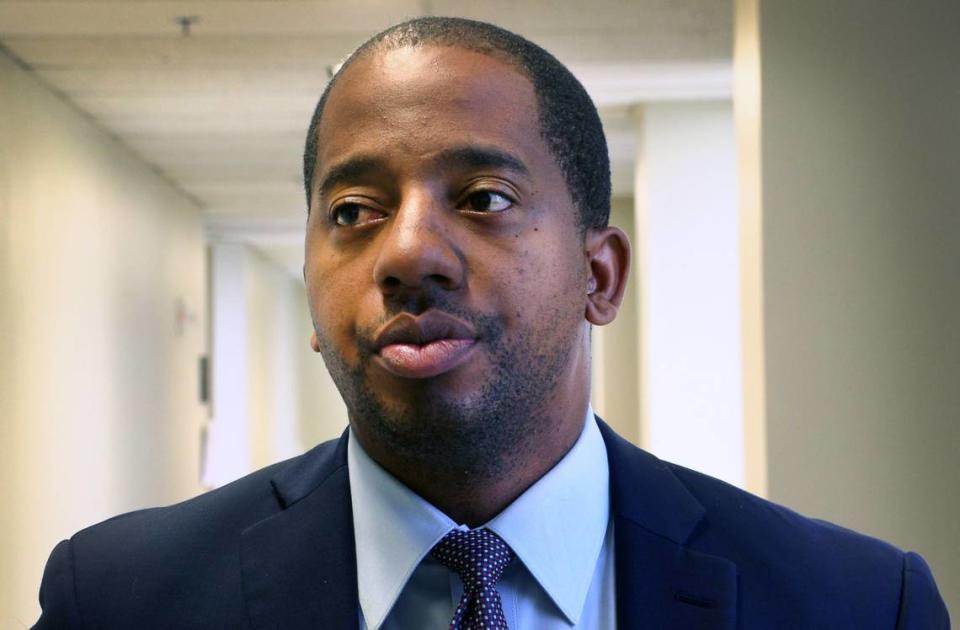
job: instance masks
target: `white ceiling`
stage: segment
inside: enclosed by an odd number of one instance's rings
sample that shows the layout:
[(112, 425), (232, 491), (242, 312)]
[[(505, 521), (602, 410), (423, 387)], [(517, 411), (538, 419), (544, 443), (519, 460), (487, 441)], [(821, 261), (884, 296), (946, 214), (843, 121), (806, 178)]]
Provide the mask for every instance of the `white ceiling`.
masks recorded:
[[(600, 107), (611, 151), (615, 195), (631, 194), (635, 143), (630, 107), (648, 100), (730, 98), (732, 78), (732, 8), (730, 0), (593, 0), (589, 2), (532, 0), (392, 0), (217, 0), (195, 1), (125, 0), (0, 1), (0, 43), (51, 86), (128, 145), (202, 205), (211, 237), (249, 240), (300, 275), (304, 210), (301, 174), (302, 145), (312, 109), (328, 78), (327, 72), (374, 32), (416, 15), (456, 15), (493, 22), (518, 32), (550, 50), (580, 78)], [(176, 19), (184, 16), (197, 18), (186, 37)]]

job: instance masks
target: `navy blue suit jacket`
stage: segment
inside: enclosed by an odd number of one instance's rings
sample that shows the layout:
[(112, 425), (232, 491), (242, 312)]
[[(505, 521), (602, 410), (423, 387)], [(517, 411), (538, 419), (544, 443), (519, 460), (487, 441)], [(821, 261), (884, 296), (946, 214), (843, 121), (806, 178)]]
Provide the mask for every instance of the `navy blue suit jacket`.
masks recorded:
[[(55, 548), (46, 567), (40, 593), (43, 610), (37, 629), (123, 628), (138, 629), (349, 629), (358, 628), (358, 594), (345, 435), (295, 458), (263, 469), (229, 485), (180, 504), (126, 514), (81, 531)], [(919, 556), (828, 523), (812, 520), (697, 472), (664, 462), (624, 441), (600, 421), (609, 459), (614, 526), (618, 626), (622, 628), (719, 630), (733, 628), (948, 629), (948, 615), (927, 565)]]

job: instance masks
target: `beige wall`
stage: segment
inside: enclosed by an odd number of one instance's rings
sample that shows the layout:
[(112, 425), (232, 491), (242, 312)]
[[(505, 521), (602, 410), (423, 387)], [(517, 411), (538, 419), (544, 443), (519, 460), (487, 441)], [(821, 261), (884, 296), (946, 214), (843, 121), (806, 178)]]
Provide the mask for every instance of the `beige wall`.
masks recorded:
[[(0, 628), (32, 625), (38, 613), (37, 593), (44, 561), (55, 543), (80, 528), (120, 512), (151, 504), (168, 503), (190, 496), (198, 490), (199, 432), (206, 413), (197, 396), (197, 359), (204, 351), (204, 242), (197, 208), (142, 163), (0, 53), (0, 422)], [(178, 304), (185, 317), (177, 324)]]
[(303, 282), (260, 254), (252, 252), (250, 257), (247, 312), (250, 319), (249, 340), (251, 425), (252, 429), (252, 470), (300, 453), (323, 441), (339, 437), (347, 424), (346, 408), (327, 371), (320, 356), (312, 351), (309, 342), (312, 329)]
[(641, 384), (643, 417), (642, 446), (661, 458), (700, 471), (739, 486), (744, 486), (744, 463), (741, 380), (735, 155), (733, 112), (730, 100), (692, 102), (668, 101), (646, 104), (635, 113), (638, 129), (636, 219), (640, 227), (635, 244), (640, 288), (640, 344), (642, 348)]
[[(248, 262), (247, 296), (249, 388), (248, 397), (251, 438), (251, 471), (297, 454), (299, 450), (289, 437), (296, 422), (296, 408), (291, 404), (295, 396), (295, 381), (293, 377), (291, 356), (294, 351), (291, 338), (293, 323), (290, 302), (295, 288), (290, 278), (285, 272), (256, 252), (251, 252)], [(220, 394), (230, 396), (236, 392), (226, 392)]]
[(960, 276), (960, 35), (960, 4), (948, 1), (876, 2), (869, 0), (781, 0), (760, 2), (760, 29), (764, 277), (767, 379), (767, 418), (770, 497), (811, 515), (823, 517), (921, 552), (929, 560), (953, 615), (960, 614)]
[(303, 282), (258, 250), (244, 243), (226, 242), (212, 245), (211, 309), (213, 322), (212, 365), (213, 412), (209, 428), (204, 482), (209, 487), (220, 486), (268, 464), (294, 456), (322, 441), (338, 437), (347, 424), (345, 407), (320, 357), (311, 351), (309, 341), (312, 330)]

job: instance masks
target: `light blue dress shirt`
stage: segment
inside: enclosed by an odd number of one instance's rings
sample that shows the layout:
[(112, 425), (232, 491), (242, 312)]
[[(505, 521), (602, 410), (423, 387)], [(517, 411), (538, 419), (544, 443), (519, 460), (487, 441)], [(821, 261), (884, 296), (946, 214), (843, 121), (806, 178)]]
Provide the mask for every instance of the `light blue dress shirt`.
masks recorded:
[[(616, 626), (613, 536), (609, 502), (609, 474), (606, 449), (590, 407), (580, 436), (565, 458), (486, 525), (508, 543), (517, 556), (505, 572), (498, 586), (510, 630), (544, 630), (565, 629), (614, 630)], [(459, 577), (428, 555), (433, 546), (453, 528), (466, 529), (395, 479), (369, 457), (351, 433), (347, 447), (356, 547), (360, 627), (371, 630), (423, 630), (448, 628), (463, 589)]]

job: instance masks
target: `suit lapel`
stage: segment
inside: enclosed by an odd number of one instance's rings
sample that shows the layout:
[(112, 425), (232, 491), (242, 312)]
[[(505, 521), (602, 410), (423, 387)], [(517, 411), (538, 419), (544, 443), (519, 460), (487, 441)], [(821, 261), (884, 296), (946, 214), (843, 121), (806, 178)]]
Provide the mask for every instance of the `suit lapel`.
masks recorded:
[(612, 512), (614, 520), (617, 605), (618, 627), (644, 628), (716, 630), (734, 628), (736, 623), (736, 565), (728, 560), (694, 551), (685, 544), (704, 519), (704, 508), (662, 461), (630, 444), (618, 436), (597, 418), (607, 449), (610, 469)]
[(282, 510), (242, 532), (240, 545), (243, 591), (251, 624), (255, 629), (280, 628), (287, 630), (326, 628), (336, 629), (357, 628), (359, 621), (355, 551), (349, 483), (346, 461), (346, 433), (333, 448), (308, 453), (274, 477), (273, 482)]

